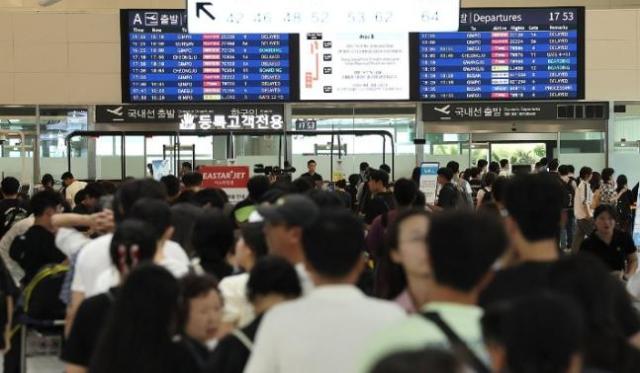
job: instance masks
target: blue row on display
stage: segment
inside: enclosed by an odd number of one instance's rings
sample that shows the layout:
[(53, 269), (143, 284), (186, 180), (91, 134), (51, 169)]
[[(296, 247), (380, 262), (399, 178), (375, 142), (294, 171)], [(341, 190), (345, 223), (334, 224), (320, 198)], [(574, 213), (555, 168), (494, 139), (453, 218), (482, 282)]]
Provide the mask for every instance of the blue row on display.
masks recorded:
[[(186, 12), (181, 10), (121, 10), (122, 38), (123, 102), (247, 102), (317, 100), (379, 100), (406, 99), (430, 101), (449, 100), (574, 99), (584, 99), (584, 7), (567, 8), (461, 9), (459, 32), (440, 32), (416, 33), (403, 37), (366, 33), (348, 38), (327, 33), (291, 34), (187, 34)], [(402, 54), (409, 55), (407, 63)]]

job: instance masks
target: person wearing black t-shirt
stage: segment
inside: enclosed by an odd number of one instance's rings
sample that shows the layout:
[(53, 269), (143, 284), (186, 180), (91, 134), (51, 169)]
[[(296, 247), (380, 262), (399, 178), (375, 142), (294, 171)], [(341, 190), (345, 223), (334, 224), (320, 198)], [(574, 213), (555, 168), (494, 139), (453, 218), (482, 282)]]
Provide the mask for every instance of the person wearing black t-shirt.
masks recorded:
[[(104, 293), (88, 298), (82, 302), (77, 312), (69, 335), (63, 349), (61, 358), (66, 364), (66, 373), (83, 373), (87, 372), (91, 359), (109, 314), (120, 292), (120, 287), (115, 287)], [(117, 268), (123, 279), (137, 264), (152, 261), (156, 253), (157, 247), (157, 239), (153, 233), (153, 229), (144, 221), (128, 219), (121, 223), (114, 234), (110, 247), (111, 260)]]
[(89, 372), (94, 373), (138, 373), (142, 372), (165, 373), (189, 373), (198, 372), (199, 368), (190, 353), (179, 343), (174, 340), (175, 329), (173, 326), (177, 316), (177, 306), (180, 295), (178, 282), (168, 270), (153, 264), (141, 264), (129, 274), (111, 308), (110, 313), (90, 363)]
[(455, 208), (458, 202), (458, 199), (463, 197), (456, 187), (452, 182), (453, 178), (453, 171), (450, 169), (445, 167), (441, 168), (437, 171), (437, 182), (440, 186), (440, 190), (438, 194), (436, 206), (443, 210), (451, 209)]
[(305, 178), (310, 180), (316, 189), (317, 188), (321, 188), (322, 186), (323, 181), (323, 177), (319, 174), (316, 172), (317, 164), (315, 160), (309, 160), (307, 163), (308, 172), (305, 173), (300, 176), (301, 178)]
[(34, 195), (31, 200), (31, 208), (35, 218), (34, 225), (23, 235), (16, 238), (10, 248), (10, 256), (14, 260), (21, 266), (25, 273), (25, 275), (21, 281), (23, 285), (27, 285), (35, 276), (42, 267), (48, 264), (63, 262), (67, 257), (55, 246), (55, 228), (52, 223), (52, 217), (60, 212), (63, 200), (60, 195), (52, 191), (45, 190)]
[(480, 305), (484, 307), (496, 302), (508, 300), (529, 294), (534, 291), (546, 289), (548, 285), (548, 272), (560, 255), (557, 242), (563, 205), (563, 192), (556, 176), (552, 176), (548, 174), (527, 174), (515, 176), (507, 187), (504, 196), (504, 202), (508, 215), (505, 222), (512, 246), (520, 260), (521, 264), (497, 271), (493, 280), (480, 296)]
[(0, 202), (0, 237), (2, 237), (11, 227), (15, 223), (27, 217), (29, 208), (28, 203), (18, 197), (20, 185), (19, 181), (15, 178), (11, 177), (7, 177), (2, 180), (1, 189), (3, 198)]
[(247, 326), (233, 332), (220, 341), (206, 366), (205, 373), (242, 373), (251, 353), (253, 343), (264, 314), (270, 309), (280, 303), (299, 297), (302, 291), (298, 276), (293, 266), (283, 258), (272, 256), (268, 256), (260, 259), (252, 269), (247, 285), (248, 297), (254, 307), (256, 318)]
[(616, 224), (616, 211), (611, 205), (601, 205), (594, 211), (594, 218), (596, 230), (583, 241), (579, 251), (583, 252), (587, 252), (594, 255), (602, 260), (608, 267), (610, 271), (621, 272), (625, 278), (635, 273), (637, 266), (636, 248), (632, 236), (628, 233), (622, 231), (615, 228)]
[(393, 195), (388, 189), (389, 181), (389, 174), (380, 170), (370, 169), (369, 174), (368, 187), (372, 197), (367, 203), (364, 212), (364, 219), (367, 225), (371, 225), (376, 217), (386, 213), (391, 210), (395, 209), (395, 203)]

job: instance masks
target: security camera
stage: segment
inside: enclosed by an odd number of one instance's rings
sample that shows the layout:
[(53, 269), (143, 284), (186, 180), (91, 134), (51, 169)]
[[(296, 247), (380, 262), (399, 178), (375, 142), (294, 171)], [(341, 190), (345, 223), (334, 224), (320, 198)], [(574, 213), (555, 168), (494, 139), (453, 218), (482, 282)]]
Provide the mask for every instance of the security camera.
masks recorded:
[(62, 0), (39, 0), (39, 5), (44, 6), (48, 6), (52, 5), (61, 1)]

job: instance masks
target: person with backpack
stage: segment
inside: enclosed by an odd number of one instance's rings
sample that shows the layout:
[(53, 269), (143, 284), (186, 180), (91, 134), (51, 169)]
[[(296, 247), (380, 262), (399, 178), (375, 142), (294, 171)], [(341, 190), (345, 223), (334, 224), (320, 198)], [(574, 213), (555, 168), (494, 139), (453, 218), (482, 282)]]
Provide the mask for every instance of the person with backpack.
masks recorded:
[(615, 172), (613, 168), (605, 168), (602, 172), (602, 184), (600, 187), (600, 191), (598, 200), (595, 208), (602, 204), (610, 205), (615, 206), (617, 202), (618, 194), (616, 191), (616, 187), (615, 182), (613, 178)]
[(20, 183), (16, 178), (10, 177), (6, 177), (1, 182), (0, 186), (3, 198), (0, 202), (0, 238), (5, 235), (14, 224), (29, 216), (29, 206), (27, 202), (19, 198)]
[(569, 166), (565, 165), (558, 166), (558, 176), (562, 185), (563, 197), (563, 216), (564, 224), (561, 233), (561, 248), (570, 249), (573, 247), (573, 238), (575, 229), (574, 228), (576, 223), (573, 205), (575, 200), (576, 188), (574, 183), (570, 176), (570, 171)]
[[(437, 170), (437, 182), (440, 188), (437, 198), (436, 209), (444, 210), (456, 208), (460, 203), (465, 203), (461, 194), (457, 187), (452, 183), (453, 177), (453, 173), (451, 169), (444, 167)], [(428, 206), (433, 209), (434, 206)]]
[(41, 268), (45, 265), (55, 263), (57, 264), (62, 262), (67, 258), (65, 254), (58, 249), (55, 243), (55, 228), (52, 222), (53, 216), (59, 213), (62, 205), (62, 199), (60, 195), (52, 191), (44, 191), (35, 194), (31, 200), (31, 207), (33, 211), (35, 219), (33, 226), (27, 230), (25, 234), (15, 239), (10, 248), (10, 257), (21, 266), (25, 273), (24, 277), (21, 279), (21, 283), (24, 287), (33, 279)]
[(451, 161), (447, 164), (447, 168), (451, 169), (453, 173), (453, 182), (457, 187), (461, 195), (466, 203), (470, 209), (473, 207), (472, 187), (466, 179), (460, 177), (460, 171), (459, 162)]

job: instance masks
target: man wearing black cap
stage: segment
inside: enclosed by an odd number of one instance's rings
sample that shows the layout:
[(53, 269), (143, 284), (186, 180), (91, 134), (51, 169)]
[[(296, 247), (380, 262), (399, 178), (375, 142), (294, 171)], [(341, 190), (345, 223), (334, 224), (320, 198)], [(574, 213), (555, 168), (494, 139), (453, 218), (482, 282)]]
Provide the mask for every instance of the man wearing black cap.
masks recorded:
[(294, 265), (299, 276), (303, 290), (305, 294), (314, 287), (304, 266), (304, 255), (302, 239), (302, 233), (304, 228), (312, 225), (318, 214), (319, 209), (308, 197), (300, 195), (289, 195), (278, 199), (274, 205), (258, 207), (258, 213), (265, 219), (265, 236), (269, 250), (269, 254), (279, 256), (285, 259)]

